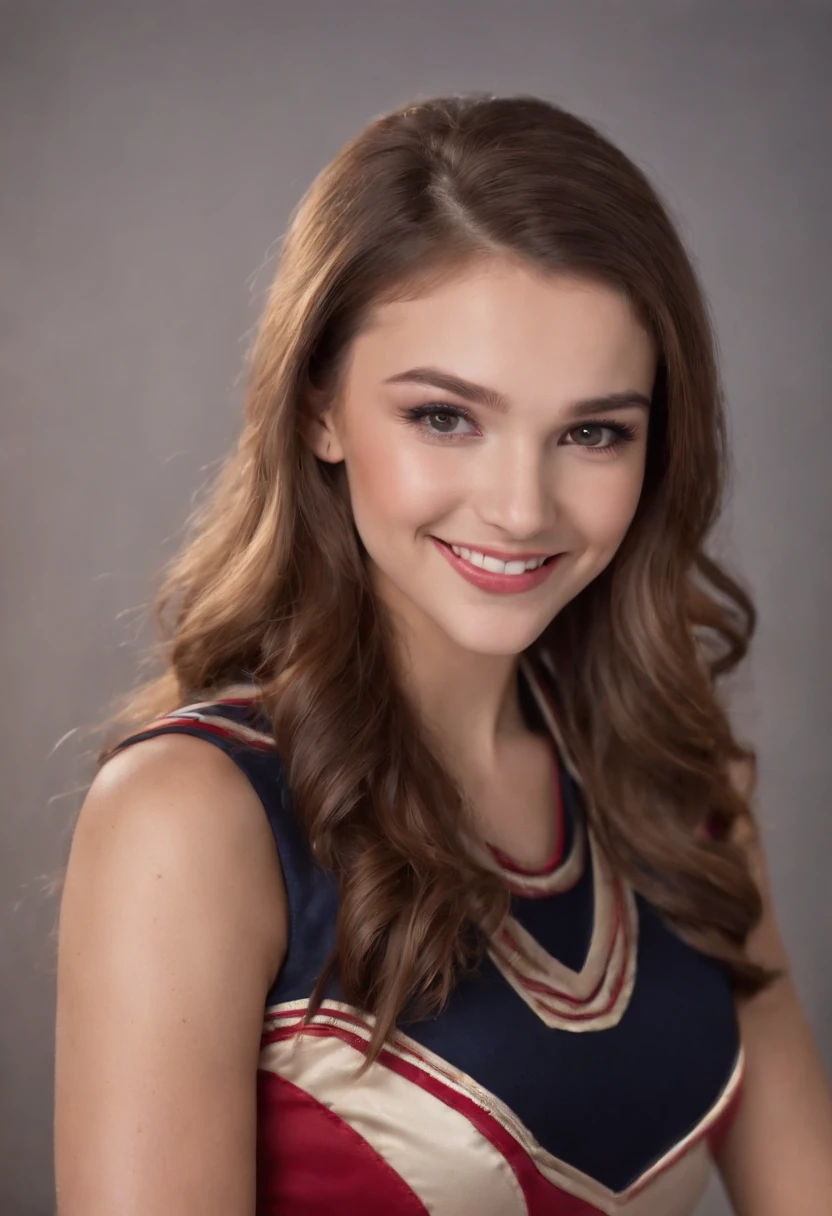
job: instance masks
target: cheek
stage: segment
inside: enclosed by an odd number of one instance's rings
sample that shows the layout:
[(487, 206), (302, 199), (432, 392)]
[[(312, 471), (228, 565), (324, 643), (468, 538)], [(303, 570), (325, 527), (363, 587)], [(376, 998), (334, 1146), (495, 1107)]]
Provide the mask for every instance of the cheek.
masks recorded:
[(407, 442), (395, 433), (380, 426), (374, 435), (364, 434), (355, 436), (346, 453), (346, 460), (352, 505), (359, 531), (365, 526), (378, 533), (386, 522), (413, 528), (423, 526), (447, 509), (452, 493), (453, 478), (448, 476), (441, 460), (442, 453), (416, 442)]
[[(559, 507), (573, 528), (586, 543), (605, 548), (616, 547), (621, 542), (635, 514), (643, 485), (644, 460), (633, 453), (626, 458), (609, 460), (602, 456), (577, 458), (581, 463), (562, 479)], [(599, 464), (594, 468), (591, 462), (596, 460)]]

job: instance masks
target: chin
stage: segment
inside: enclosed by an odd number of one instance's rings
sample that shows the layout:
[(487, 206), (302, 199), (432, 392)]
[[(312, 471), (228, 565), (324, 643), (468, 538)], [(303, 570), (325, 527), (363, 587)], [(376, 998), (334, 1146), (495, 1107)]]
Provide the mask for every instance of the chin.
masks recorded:
[(542, 633), (550, 622), (551, 617), (532, 623), (504, 619), (479, 622), (471, 619), (463, 623), (458, 620), (448, 622), (436, 621), (452, 642), (462, 649), (472, 653), (491, 656), (516, 656), (524, 652)]

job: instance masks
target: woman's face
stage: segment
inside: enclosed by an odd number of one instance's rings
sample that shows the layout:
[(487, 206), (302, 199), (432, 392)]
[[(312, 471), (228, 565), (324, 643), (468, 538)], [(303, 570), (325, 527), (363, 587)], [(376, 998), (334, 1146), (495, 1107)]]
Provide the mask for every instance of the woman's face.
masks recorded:
[(354, 518), (378, 593), (413, 630), (440, 630), (459, 647), (482, 654), (516, 655), (530, 645), (564, 606), (608, 565), (633, 519), (643, 482), (649, 405), (656, 364), (655, 346), (624, 296), (611, 288), (575, 278), (539, 274), (504, 259), (479, 263), (416, 298), (381, 305), (353, 343), (338, 397), (307, 434), (314, 451), (323, 460), (344, 463)]

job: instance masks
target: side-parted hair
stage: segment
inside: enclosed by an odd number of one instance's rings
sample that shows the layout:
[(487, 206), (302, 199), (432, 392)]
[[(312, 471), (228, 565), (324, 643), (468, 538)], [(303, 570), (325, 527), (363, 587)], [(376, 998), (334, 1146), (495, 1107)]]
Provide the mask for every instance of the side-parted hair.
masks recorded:
[(545, 272), (584, 276), (624, 291), (660, 353), (650, 419), (645, 481), (636, 516), (611, 564), (553, 620), (529, 652), (549, 651), (565, 738), (581, 772), (592, 829), (616, 868), (693, 946), (722, 962), (738, 990), (757, 991), (770, 976), (746, 957), (745, 942), (761, 911), (760, 897), (732, 829), (751, 812), (729, 779), (730, 765), (752, 754), (738, 744), (716, 692), (717, 680), (743, 658), (755, 623), (750, 598), (703, 549), (720, 507), (724, 460), (724, 421), (712, 333), (696, 275), (665, 209), (640, 169), (588, 123), (539, 98), (474, 95), (419, 100), (373, 121), (323, 169), (294, 213), (251, 357), (240, 439), (192, 520), (187, 545), (167, 568), (155, 607), (163, 674), (130, 694), (112, 725), (123, 731), (247, 676), (258, 683), (300, 820), (317, 860), (337, 873), (341, 892), (336, 949), (312, 999), (315, 1009), (326, 978), (336, 966), (346, 999), (375, 1014), (374, 1057), (402, 1013), (420, 1017), (441, 1008), (459, 975), (507, 913), (510, 898), (500, 878), (459, 847), (465, 797), (431, 751), (397, 678), (390, 623), (373, 593), (337, 469), (316, 459), (298, 423), (313, 393), (336, 393), (352, 341), (380, 303), (408, 297), (481, 257), (508, 257)]

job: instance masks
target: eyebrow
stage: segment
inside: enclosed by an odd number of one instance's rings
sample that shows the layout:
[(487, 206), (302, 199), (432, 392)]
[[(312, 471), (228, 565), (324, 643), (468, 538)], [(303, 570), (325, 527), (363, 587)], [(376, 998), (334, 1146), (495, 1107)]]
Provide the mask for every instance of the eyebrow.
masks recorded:
[[(453, 394), (473, 403), (481, 404), (500, 413), (507, 413), (511, 407), (508, 398), (495, 390), (475, 383), (435, 367), (415, 367), (387, 378), (384, 383), (411, 383), (434, 387)], [(570, 415), (576, 418), (590, 416), (600, 411), (617, 410), (635, 406), (649, 410), (651, 405), (650, 398), (637, 390), (626, 390), (615, 393), (571, 401), (569, 408)]]

